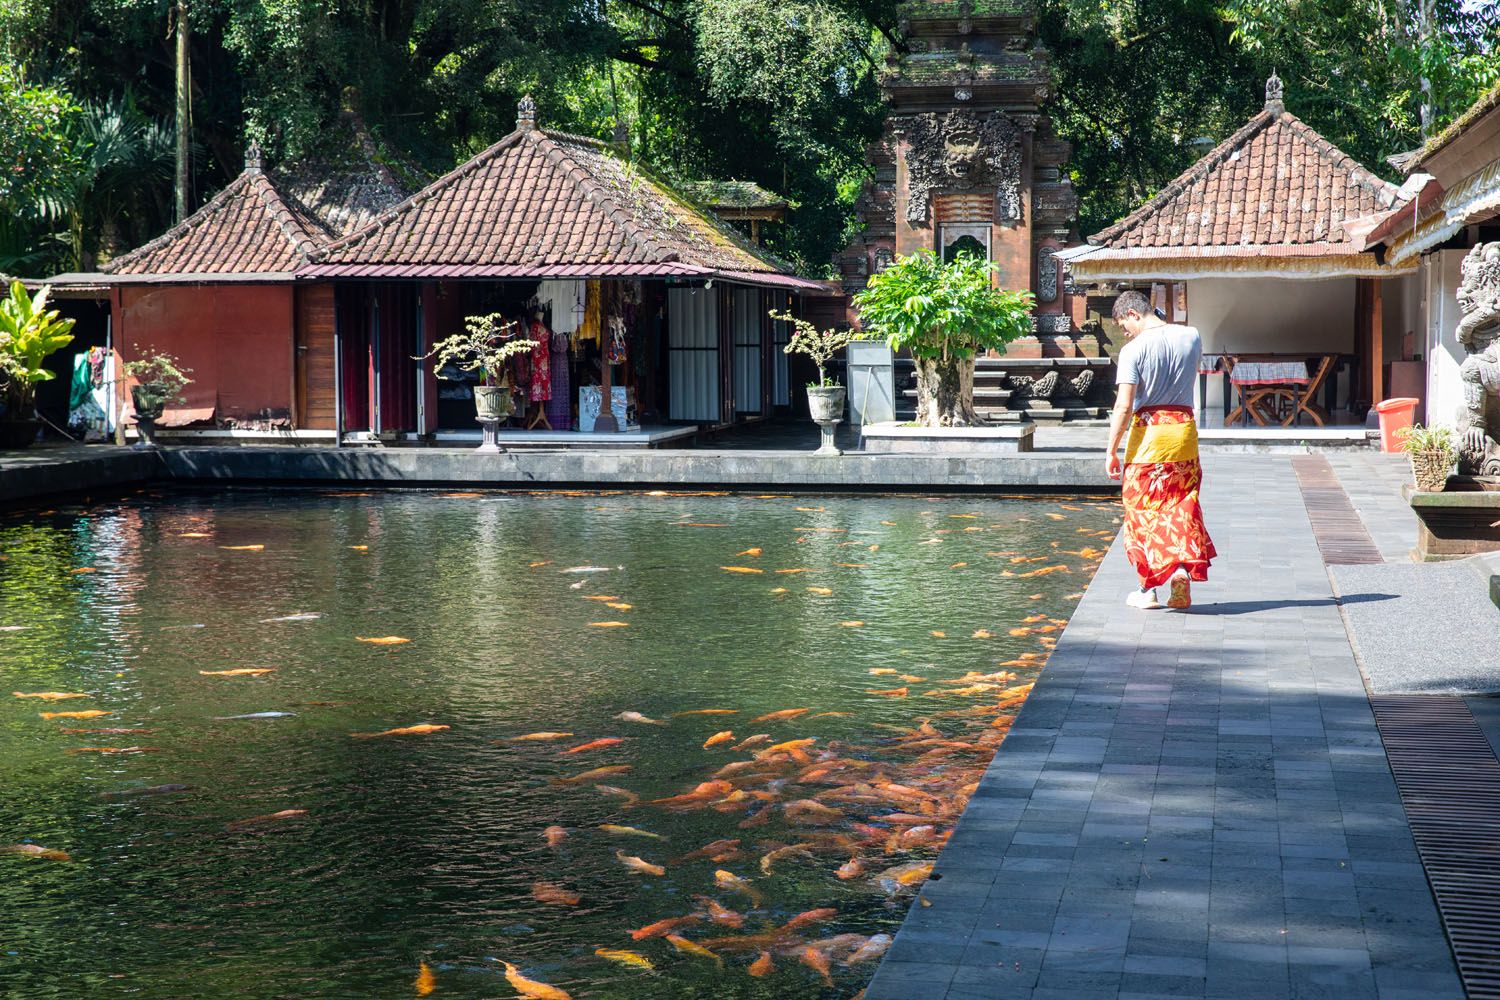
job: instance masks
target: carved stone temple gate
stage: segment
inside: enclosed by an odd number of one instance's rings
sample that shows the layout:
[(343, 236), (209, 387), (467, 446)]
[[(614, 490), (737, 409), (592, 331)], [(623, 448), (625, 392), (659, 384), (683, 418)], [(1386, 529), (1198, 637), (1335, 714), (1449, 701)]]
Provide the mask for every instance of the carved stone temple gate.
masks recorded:
[(1051, 408), (1018, 403), (1024, 397), (1042, 398), (1038, 385), (1081, 404), (1078, 385), (1088, 394), (1093, 369), (1107, 365), (1096, 336), (1075, 331), (1054, 253), (1072, 240), (1078, 198), (1061, 170), (1071, 153), (1041, 109), (1049, 94), (1048, 54), (1035, 42), (1034, 15), (1028, 4), (998, 0), (916, 0), (901, 5), (900, 33), (907, 52), (893, 52), (881, 77), (882, 97), (889, 107), (882, 137), (866, 152), (875, 174), (856, 203), (864, 231), (836, 260), (845, 293), (851, 295), (894, 259), (927, 248), (947, 258), (967, 250), (995, 261), (1000, 287), (1031, 290), (1036, 296), (1036, 334), (1010, 345), (1002, 363), (982, 363), (976, 377), (976, 404), (983, 410)]

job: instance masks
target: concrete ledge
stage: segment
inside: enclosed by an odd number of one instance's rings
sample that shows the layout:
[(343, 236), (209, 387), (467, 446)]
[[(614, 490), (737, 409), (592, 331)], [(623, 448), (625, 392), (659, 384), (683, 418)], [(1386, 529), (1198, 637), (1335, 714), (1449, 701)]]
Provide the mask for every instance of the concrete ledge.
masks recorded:
[(59, 448), (39, 448), (27, 451), (0, 453), (0, 502), (10, 502), (36, 497), (124, 485), (153, 479), (164, 473), (160, 453), (152, 450), (124, 449), (108, 445)]
[(970, 453), (1005, 452), (1032, 452), (1035, 425), (1029, 424), (990, 426), (933, 428), (894, 422), (866, 424), (862, 429), (863, 451), (878, 453), (904, 452), (913, 453), (939, 452)]
[(1043, 489), (1113, 491), (1119, 486), (1102, 475), (1102, 463), (1096, 455), (852, 454), (825, 457), (811, 452), (678, 450), (593, 452), (533, 450), (481, 455), (470, 449), (420, 449), (176, 448), (161, 453), (168, 474), (172, 479), (199, 481), (365, 483), (414, 486), (460, 484), (501, 488), (578, 486), (595, 487), (784, 488), (798, 490), (958, 491), (971, 492)]

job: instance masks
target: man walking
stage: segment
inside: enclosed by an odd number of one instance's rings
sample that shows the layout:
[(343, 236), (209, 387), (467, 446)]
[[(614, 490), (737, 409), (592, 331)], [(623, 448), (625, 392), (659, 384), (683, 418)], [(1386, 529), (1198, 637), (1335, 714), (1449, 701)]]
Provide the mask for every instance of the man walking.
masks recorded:
[[(1128, 291), (1117, 297), (1111, 313), (1128, 338), (1117, 358), (1117, 399), (1111, 418), (1106, 467), (1110, 479), (1122, 479), (1126, 554), (1140, 579), (1140, 589), (1127, 597), (1127, 605), (1142, 609), (1157, 609), (1156, 588), (1168, 582), (1170, 589), (1167, 607), (1184, 609), (1191, 606), (1191, 581), (1204, 581), (1216, 551), (1204, 525), (1199, 500), (1201, 472), (1193, 407), (1193, 388), (1201, 355), (1201, 337), (1195, 328), (1163, 322), (1142, 292)], [(1117, 452), (1123, 438), (1126, 442), (1123, 468)]]

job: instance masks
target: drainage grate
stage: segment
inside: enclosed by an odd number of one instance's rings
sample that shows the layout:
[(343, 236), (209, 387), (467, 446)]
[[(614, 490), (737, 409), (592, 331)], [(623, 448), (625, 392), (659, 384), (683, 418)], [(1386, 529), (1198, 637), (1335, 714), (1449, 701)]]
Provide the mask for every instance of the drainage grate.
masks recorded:
[(1325, 564), (1379, 564), (1385, 561), (1369, 534), (1360, 516), (1354, 508), (1326, 457), (1319, 455), (1295, 456), (1292, 461), (1315, 537)]
[(1432, 696), (1374, 696), (1370, 700), (1412, 834), (1432, 888), (1468, 995), (1473, 998), (1500, 998), (1500, 761), (1461, 697)]

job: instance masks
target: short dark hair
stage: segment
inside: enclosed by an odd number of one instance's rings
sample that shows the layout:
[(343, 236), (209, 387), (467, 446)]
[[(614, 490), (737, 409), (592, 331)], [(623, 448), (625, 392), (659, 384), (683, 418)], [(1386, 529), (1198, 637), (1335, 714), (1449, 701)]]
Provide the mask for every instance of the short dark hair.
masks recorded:
[(1152, 315), (1152, 308), (1150, 302), (1146, 295), (1139, 291), (1131, 290), (1122, 293), (1115, 299), (1112, 310), (1112, 317), (1117, 322), (1121, 322), (1128, 313), (1134, 312), (1143, 317)]

